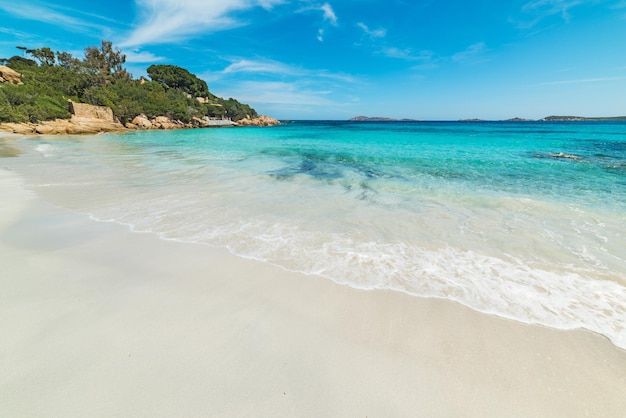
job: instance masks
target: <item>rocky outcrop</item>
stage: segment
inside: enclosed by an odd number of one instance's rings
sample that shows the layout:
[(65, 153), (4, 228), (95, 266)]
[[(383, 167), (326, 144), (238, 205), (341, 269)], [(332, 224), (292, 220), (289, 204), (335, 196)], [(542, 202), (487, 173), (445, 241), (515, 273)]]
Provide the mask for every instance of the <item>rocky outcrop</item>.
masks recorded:
[(9, 122), (7, 123), (0, 123), (0, 132), (5, 132), (24, 135), (35, 134), (35, 130), (36, 124), (20, 123), (13, 123)]
[(8, 123), (0, 124), (0, 131), (22, 134), (42, 134), (46, 135), (69, 134), (93, 134), (103, 132), (112, 132), (125, 130), (124, 126), (115, 120), (111, 109), (103, 106), (95, 106), (87, 104), (77, 103), (69, 101), (68, 104), (72, 116), (70, 120), (64, 119), (57, 119), (53, 121), (44, 121), (36, 124), (28, 123)]
[(149, 119), (144, 115), (142, 114), (134, 118), (131, 122), (126, 124), (126, 128), (130, 129), (139, 130), (161, 129), (164, 130), (179, 129), (195, 127), (191, 124), (186, 124), (182, 122), (178, 121), (173, 121), (168, 117), (164, 116), (160, 116)]
[(154, 129), (170, 130), (177, 129), (181, 129), (189, 126), (179, 121), (172, 121), (169, 117), (165, 116), (159, 116), (152, 119), (153, 130)]
[(180, 121), (174, 120), (164, 116), (155, 117), (150, 119), (142, 114), (136, 117), (130, 122), (125, 125), (127, 129), (138, 130), (163, 129), (165, 130), (176, 129), (197, 128), (220, 127), (237, 126), (237, 124), (229, 119), (202, 117), (193, 117), (192, 121), (188, 123), (184, 123)]
[(99, 106), (82, 103), (77, 103), (69, 100), (69, 110), (74, 117), (88, 119), (96, 119), (113, 123), (116, 122), (113, 113), (112, 109), (106, 106)]
[(63, 119), (57, 119), (53, 121), (45, 121), (37, 124), (27, 123), (4, 123), (0, 124), (0, 131), (18, 134), (23, 134), (27, 135), (32, 134), (52, 135), (75, 134), (94, 134), (104, 132), (113, 132), (126, 130), (120, 123), (112, 123), (96, 119), (84, 118), (73, 118), (69, 120)]
[[(65, 128), (68, 134), (89, 134), (103, 132), (112, 132), (125, 130), (124, 126), (115, 119), (111, 108), (104, 106), (99, 106), (69, 101), (69, 109), (72, 114), (70, 121), (61, 120), (57, 120), (52, 123), (52, 128), (57, 127), (61, 131)], [(45, 131), (50, 129), (48, 122), (42, 122), (38, 131), (39, 134), (41, 130)]]
[(136, 116), (132, 121), (132, 122), (126, 124), (126, 127), (130, 129), (152, 129), (152, 124), (148, 118), (144, 115), (143, 114)]
[(249, 116), (236, 122), (238, 126), (260, 126), (258, 127), (271, 126), (280, 125), (280, 121), (270, 117), (261, 115), (255, 118), (250, 118)]
[(6, 66), (0, 66), (0, 83), (23, 84), (21, 80), (21, 74)]
[(265, 116), (260, 116), (256, 118), (246, 118), (237, 122), (233, 122), (229, 119), (214, 119), (206, 117), (202, 118), (196, 117), (189, 123), (173, 120), (165, 116), (160, 116), (149, 119), (144, 115), (139, 115), (124, 126), (116, 120), (111, 109), (104, 106), (97, 106), (69, 101), (68, 105), (72, 116), (70, 120), (62, 119), (57, 119), (53, 121), (46, 121), (35, 124), (31, 123), (0, 123), (0, 131), (19, 134), (42, 134), (46, 135), (65, 134), (92, 134), (106, 132), (124, 131), (128, 129), (137, 130), (145, 130), (156, 129), (167, 130), (191, 128), (223, 127), (232, 126), (272, 126), (280, 124), (278, 120)]

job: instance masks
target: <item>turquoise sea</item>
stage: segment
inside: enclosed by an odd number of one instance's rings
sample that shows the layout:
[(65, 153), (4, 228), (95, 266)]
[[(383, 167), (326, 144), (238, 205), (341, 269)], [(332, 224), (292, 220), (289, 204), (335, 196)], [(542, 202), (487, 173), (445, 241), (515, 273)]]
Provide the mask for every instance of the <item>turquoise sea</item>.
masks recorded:
[(481, 312), (562, 329), (585, 328), (605, 335), (616, 345), (626, 350), (626, 122), (402, 122), (294, 121), (275, 128), (244, 128), (138, 132), (80, 137), (36, 137), (0, 141), (0, 147), (9, 147), (17, 157), (0, 159), (3, 166), (24, 176), (28, 187), (57, 204), (102, 220), (128, 225), (133, 231), (157, 233), (161, 238), (225, 247), (238, 256), (256, 259), (360, 289), (388, 289), (419, 296), (451, 299)]

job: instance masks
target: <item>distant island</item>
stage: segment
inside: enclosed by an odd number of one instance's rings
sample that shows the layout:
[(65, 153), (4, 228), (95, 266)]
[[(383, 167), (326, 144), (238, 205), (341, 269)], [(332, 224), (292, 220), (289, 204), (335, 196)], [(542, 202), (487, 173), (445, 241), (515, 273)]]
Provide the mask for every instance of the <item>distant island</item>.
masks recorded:
[(150, 80), (143, 77), (134, 80), (124, 67), (126, 57), (108, 41), (103, 40), (100, 46), (86, 47), (83, 59), (74, 58), (69, 52), (52, 51), (49, 47), (30, 49), (20, 46), (23, 55), (0, 59), (0, 131), (27, 134), (60, 134), (91, 133), (137, 129), (172, 129), (221, 126), (265, 126), (279, 124), (275, 119), (258, 115), (253, 108), (232, 98), (226, 99), (213, 95), (209, 90), (206, 82), (183, 68), (173, 65), (152, 65), (146, 69)]
[(626, 120), (626, 116), (606, 117), (592, 117), (570, 116), (549, 116), (539, 120), (544, 121), (617, 121)]
[(398, 119), (383, 117), (375, 117), (359, 116), (355, 116), (357, 117), (350, 118), (349, 121), (402, 121), (419, 121), (416, 119)]
[[(517, 117), (503, 120), (487, 120), (478, 118), (460, 119), (457, 122), (531, 122), (554, 121), (626, 121), (626, 116), (606, 117), (592, 117), (570, 116), (549, 116), (537, 120)], [(356, 116), (357, 117), (350, 118), (349, 121), (362, 121), (366, 122), (371, 121), (377, 121), (382, 122), (389, 121), (393, 122), (412, 121), (412, 122), (421, 121), (418, 119), (398, 119), (383, 117), (378, 117)]]

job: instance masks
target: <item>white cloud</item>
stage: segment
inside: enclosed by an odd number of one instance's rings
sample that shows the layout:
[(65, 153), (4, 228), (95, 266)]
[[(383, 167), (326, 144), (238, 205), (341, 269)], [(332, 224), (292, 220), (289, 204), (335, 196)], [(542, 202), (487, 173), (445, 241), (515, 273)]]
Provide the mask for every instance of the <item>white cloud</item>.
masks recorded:
[(435, 55), (430, 51), (421, 51), (417, 52), (409, 48), (403, 49), (395, 47), (388, 47), (381, 50), (380, 52), (384, 55), (391, 58), (400, 59), (408, 61), (431, 61)]
[(222, 71), (224, 74), (245, 72), (256, 73), (288, 74), (294, 71), (286, 65), (282, 63), (270, 60), (258, 61), (247, 59), (240, 59), (232, 63)]
[(130, 51), (124, 51), (126, 58), (126, 63), (148, 63), (164, 61), (166, 59), (163, 57), (157, 56), (150, 52), (142, 51), (132, 50)]
[(17, 7), (13, 4), (5, 3), (0, 3), (0, 9), (18, 18), (37, 21), (56, 26), (63, 27), (69, 30), (83, 32), (95, 30), (102, 33), (109, 32), (105, 26), (93, 22), (93, 19), (87, 20), (79, 19), (58, 11), (50, 7), (31, 4), (26, 7)]
[(320, 90), (316, 88), (309, 88), (299, 82), (265, 81), (243, 81), (228, 91), (227, 97), (237, 97), (241, 100), (249, 103), (302, 105), (317, 106), (321, 106), (333, 104), (333, 101), (326, 97), (331, 95), (332, 91), (328, 90)]
[(325, 21), (330, 21), (330, 23), (334, 26), (338, 25), (337, 24), (337, 17), (332, 8), (330, 4), (326, 3), (319, 8), (323, 11)]
[(324, 40), (323, 35), (324, 37), (324, 29), (319, 28), (321, 29), (318, 30), (317, 40), (321, 42), (325, 41)]
[(242, 102), (251, 104), (257, 111), (284, 118), (291, 118), (295, 114), (320, 114), (320, 112), (329, 112), (344, 105), (347, 93), (355, 87), (363, 83), (348, 74), (334, 73), (321, 69), (310, 69), (272, 60), (249, 58), (228, 58), (229, 63), (224, 70), (217, 72), (211, 72), (212, 78), (210, 85), (213, 93), (223, 97), (235, 97)]
[(338, 19), (332, 7), (329, 3), (323, 3), (325, 4), (303, 7), (296, 11), (296, 13), (321, 12), (321, 11), (323, 15), (322, 27), (319, 28), (317, 32), (316, 39), (321, 42), (325, 41), (325, 37), (326, 29), (330, 26), (338, 26)]
[(377, 29), (370, 29), (368, 26), (361, 22), (360, 22), (356, 25), (360, 28), (369, 36), (372, 38), (382, 38), (386, 36), (386, 30), (381, 28)]
[(278, 4), (283, 4), (283, 0), (189, 0), (182, 1), (177, 0), (136, 0), (137, 8), (144, 17), (138, 26), (121, 45), (126, 46), (131, 46), (168, 43), (191, 37), (199, 33), (213, 32), (243, 25), (244, 24), (230, 16), (231, 13), (258, 7), (269, 9)]
[(330, 73), (324, 70), (310, 70), (301, 68), (276, 61), (270, 60), (255, 60), (244, 58), (239, 58), (235, 59), (231, 59), (231, 64), (226, 67), (221, 73), (226, 75), (230, 74), (245, 73), (263, 74), (284, 77), (304, 77), (309, 78), (331, 80), (343, 83), (352, 83), (356, 82), (352, 76), (344, 74)]

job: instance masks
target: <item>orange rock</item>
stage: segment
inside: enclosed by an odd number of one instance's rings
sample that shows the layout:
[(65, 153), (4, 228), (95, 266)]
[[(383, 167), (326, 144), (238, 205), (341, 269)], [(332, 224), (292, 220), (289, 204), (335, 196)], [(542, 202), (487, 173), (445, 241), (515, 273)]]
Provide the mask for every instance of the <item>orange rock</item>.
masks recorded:
[(6, 66), (0, 66), (0, 83), (23, 84), (21, 80), (21, 74)]
[(255, 118), (247, 117), (236, 122), (240, 126), (271, 126), (280, 125), (280, 122), (277, 120), (267, 116), (261, 115)]

